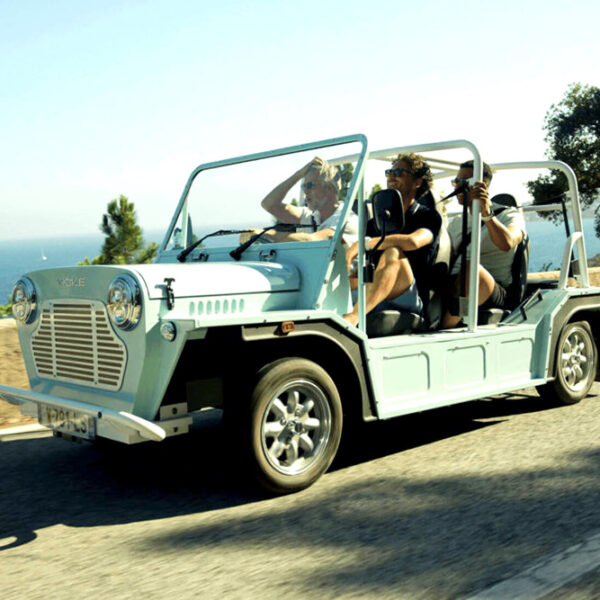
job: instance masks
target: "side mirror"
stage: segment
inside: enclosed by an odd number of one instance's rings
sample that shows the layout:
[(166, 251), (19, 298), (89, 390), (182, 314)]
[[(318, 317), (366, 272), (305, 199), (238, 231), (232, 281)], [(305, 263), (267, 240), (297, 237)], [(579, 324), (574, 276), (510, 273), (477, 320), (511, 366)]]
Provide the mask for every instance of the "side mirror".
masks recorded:
[(372, 200), (374, 221), (375, 228), (378, 236), (384, 236), (389, 234), (400, 233), (404, 228), (404, 213), (401, 193), (397, 190), (393, 189), (386, 189), (375, 193)]

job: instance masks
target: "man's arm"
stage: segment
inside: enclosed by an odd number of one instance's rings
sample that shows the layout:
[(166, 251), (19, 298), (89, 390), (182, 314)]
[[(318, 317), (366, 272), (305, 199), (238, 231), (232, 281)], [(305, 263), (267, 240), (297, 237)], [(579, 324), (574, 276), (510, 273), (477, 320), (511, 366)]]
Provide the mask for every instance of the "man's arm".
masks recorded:
[(273, 242), (313, 241), (326, 240), (333, 238), (334, 233), (334, 229), (324, 229), (312, 233), (300, 232), (279, 232), (272, 230), (268, 230), (265, 234), (266, 238)]
[[(432, 231), (426, 228), (421, 228), (410, 234), (393, 234), (386, 236), (383, 242), (378, 249), (383, 250), (391, 247), (395, 247), (399, 248), (403, 251), (415, 251), (433, 242), (434, 238)], [(369, 245), (369, 249), (373, 249), (381, 238), (377, 237), (371, 239)]]
[(518, 226), (514, 225), (505, 226), (495, 217), (490, 220), (485, 222), (487, 228), (492, 242), (501, 250), (506, 252), (513, 248), (521, 242), (523, 238), (523, 232)]
[(302, 212), (301, 208), (288, 203), (283, 202), (284, 198), (294, 185), (304, 178), (313, 166), (322, 163), (321, 159), (315, 158), (303, 167), (277, 186), (262, 200), (261, 205), (265, 210), (274, 216), (279, 221), (289, 223), (299, 223)]
[(487, 228), (491, 240), (497, 248), (506, 252), (512, 249), (522, 241), (523, 237), (523, 232), (519, 226), (510, 224), (506, 226), (493, 216), (491, 208), (491, 203), (486, 182), (478, 181), (469, 192), (469, 194), (472, 200), (478, 200), (480, 203), (481, 216)]
[(249, 240), (252, 236), (263, 232), (261, 238), (273, 242), (313, 241), (325, 240), (333, 238), (335, 231), (329, 228), (317, 231), (313, 233), (297, 232), (284, 232), (271, 229), (264, 231), (258, 228), (254, 228), (243, 232), (239, 237), (239, 242), (244, 243)]

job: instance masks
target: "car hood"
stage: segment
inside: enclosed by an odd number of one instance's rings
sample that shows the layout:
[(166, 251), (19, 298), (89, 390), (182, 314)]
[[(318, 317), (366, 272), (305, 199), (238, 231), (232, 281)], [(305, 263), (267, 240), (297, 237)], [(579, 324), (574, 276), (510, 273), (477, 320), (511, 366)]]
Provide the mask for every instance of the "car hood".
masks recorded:
[(146, 285), (149, 297), (155, 299), (164, 298), (165, 279), (169, 278), (173, 279), (171, 286), (176, 297), (188, 297), (255, 293), (297, 291), (300, 287), (300, 274), (295, 266), (272, 262), (246, 262), (240, 263), (226, 262), (224, 263), (200, 263), (180, 264), (164, 263), (130, 266), (131, 271), (139, 277)]

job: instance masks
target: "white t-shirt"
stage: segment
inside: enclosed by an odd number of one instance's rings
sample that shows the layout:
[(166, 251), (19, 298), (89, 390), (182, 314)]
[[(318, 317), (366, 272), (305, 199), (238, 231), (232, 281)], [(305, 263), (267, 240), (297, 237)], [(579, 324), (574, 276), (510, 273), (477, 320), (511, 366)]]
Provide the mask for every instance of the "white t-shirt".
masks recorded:
[[(306, 228), (302, 228), (301, 231), (312, 233), (314, 231), (320, 231), (326, 229), (336, 229), (342, 213), (343, 205), (339, 205), (331, 216), (321, 222), (321, 217), (319, 211), (312, 211), (306, 206), (301, 208), (300, 225), (312, 225), (315, 229)], [(342, 237), (343, 246), (349, 247), (358, 240), (358, 217), (355, 213), (351, 211), (345, 225)]]
[[(480, 263), (493, 277), (499, 283), (505, 287), (509, 286), (512, 281), (511, 267), (516, 250), (516, 246), (508, 251), (501, 250), (491, 240), (487, 226), (483, 223), (481, 234), (481, 244)], [(506, 227), (516, 225), (524, 234), (526, 231), (525, 221), (521, 212), (517, 209), (510, 207), (496, 215), (496, 219)], [(462, 238), (462, 216), (457, 216), (448, 224), (448, 232), (451, 239), (453, 255), (458, 251)], [(452, 269), (452, 274), (458, 274), (460, 269), (461, 257), (458, 257)], [(467, 249), (467, 259), (470, 259), (470, 243)], [(471, 232), (471, 220), (469, 214), (468, 231)]]

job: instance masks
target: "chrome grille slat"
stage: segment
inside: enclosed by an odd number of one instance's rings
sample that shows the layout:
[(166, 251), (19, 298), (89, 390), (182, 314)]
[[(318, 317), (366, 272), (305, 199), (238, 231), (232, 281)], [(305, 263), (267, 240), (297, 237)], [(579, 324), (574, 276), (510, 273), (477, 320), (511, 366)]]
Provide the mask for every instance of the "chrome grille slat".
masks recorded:
[(53, 303), (46, 301), (41, 308), (40, 324), (32, 337), (31, 346), (36, 368), (38, 375), (55, 380), (78, 383), (111, 390), (117, 390), (121, 387), (126, 363), (126, 350), (123, 343), (112, 330), (104, 306), (99, 302), (74, 300), (69, 302)]

